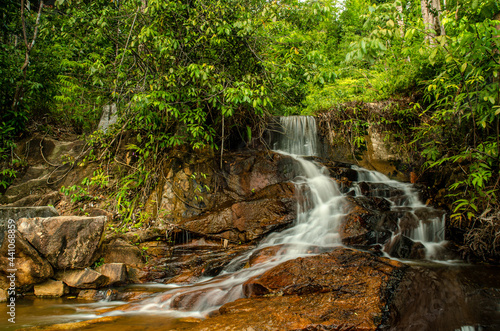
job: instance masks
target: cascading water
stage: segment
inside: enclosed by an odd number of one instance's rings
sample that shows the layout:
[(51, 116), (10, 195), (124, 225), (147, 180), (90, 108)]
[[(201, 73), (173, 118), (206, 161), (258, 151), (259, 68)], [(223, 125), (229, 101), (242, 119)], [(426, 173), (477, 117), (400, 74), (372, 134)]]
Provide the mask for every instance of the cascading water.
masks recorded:
[[(343, 214), (343, 203), (345, 199), (341, 194), (335, 181), (325, 175), (328, 171), (312, 162), (302, 159), (297, 155), (308, 156), (316, 155), (316, 125), (313, 117), (289, 117), (280, 119), (286, 138), (277, 143), (278, 152), (292, 156), (296, 159), (302, 175), (296, 178), (295, 184), (299, 192), (303, 197), (298, 207), (297, 218), (295, 225), (287, 230), (270, 235), (258, 247), (230, 263), (219, 276), (188, 286), (172, 290), (164, 294), (141, 302), (138, 311), (171, 311), (176, 314), (185, 314), (197, 316), (207, 314), (225, 303), (233, 301), (244, 296), (242, 286), (245, 281), (287, 260), (310, 254), (311, 246), (329, 247), (340, 245), (338, 230)], [(281, 247), (272, 259), (248, 268), (234, 271), (257, 250), (276, 245)], [(179, 313), (175, 308), (189, 306), (190, 312)]]
[(411, 219), (413, 226), (407, 227), (402, 226), (401, 220), (398, 220), (398, 225), (399, 231), (393, 233), (393, 236), (400, 234), (404, 235), (416, 242), (419, 242), (426, 248), (426, 259), (437, 259), (442, 251), (445, 243), (445, 215), (443, 212), (427, 206), (422, 203), (412, 185), (390, 179), (386, 176), (375, 171), (371, 171), (355, 166), (351, 167), (358, 172), (358, 184), (353, 187), (356, 195), (363, 195), (360, 188), (360, 183), (365, 183), (371, 185), (370, 195), (375, 196), (383, 197), (391, 202), (391, 210), (404, 212), (407, 218)]
[[(314, 247), (326, 250), (330, 247), (341, 245), (339, 229), (342, 220), (345, 215), (346, 197), (341, 194), (336, 182), (329, 177), (327, 169), (311, 161), (305, 160), (300, 156), (313, 156), (317, 154), (316, 120), (312, 117), (293, 116), (279, 119), (284, 133), (283, 138), (275, 144), (276, 151), (290, 156), (296, 159), (301, 175), (296, 178), (295, 185), (301, 197), (297, 211), (297, 219), (293, 227), (270, 235), (255, 249), (232, 261), (219, 276), (201, 281), (192, 285), (175, 288), (154, 297), (132, 305), (132, 310), (151, 312), (170, 312), (175, 315), (203, 316), (228, 302), (244, 297), (242, 284), (250, 278), (260, 274), (285, 261), (310, 254)], [(425, 208), (407, 185), (393, 181), (380, 174), (357, 168), (360, 181), (381, 184), (397, 188), (405, 192), (405, 205), (410, 208)], [(272, 246), (278, 247), (277, 252), (271, 260), (246, 268), (241, 268), (252, 254), (258, 250)], [(419, 230), (411, 235), (419, 239)], [(404, 207), (394, 202), (394, 209)], [(358, 195), (362, 193), (357, 189)], [(429, 230), (424, 228), (423, 232)]]

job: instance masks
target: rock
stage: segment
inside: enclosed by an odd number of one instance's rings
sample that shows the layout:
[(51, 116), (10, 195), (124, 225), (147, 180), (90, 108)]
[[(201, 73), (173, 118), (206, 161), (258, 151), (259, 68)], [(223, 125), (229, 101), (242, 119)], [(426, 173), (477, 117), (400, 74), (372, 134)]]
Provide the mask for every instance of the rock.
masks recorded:
[(339, 232), (343, 244), (349, 245), (366, 246), (384, 243), (391, 237), (391, 231), (397, 230), (397, 219), (391, 211), (380, 211), (377, 206), (381, 203), (384, 207), (386, 203), (376, 199), (365, 197), (348, 197), (348, 202), (344, 208), (347, 214), (342, 221)]
[(113, 125), (118, 121), (118, 117), (117, 108), (115, 103), (113, 103), (109, 105), (104, 105), (102, 109), (103, 109), (101, 118), (98, 126), (98, 130), (102, 130), (103, 132), (107, 132), (108, 128)]
[(122, 263), (107, 263), (97, 267), (96, 271), (107, 277), (108, 279), (107, 283), (103, 286), (114, 285), (123, 285), (127, 283), (127, 274), (126, 265)]
[(139, 267), (143, 267), (144, 261), (141, 250), (137, 247), (127, 242), (120, 238), (118, 238), (105, 245), (104, 244), (102, 257), (105, 263), (122, 263), (130, 266)]
[(249, 267), (251, 267), (257, 264), (266, 262), (273, 258), (273, 257), (277, 255), (277, 253), (285, 249), (283, 244), (281, 245), (276, 245), (268, 247), (263, 248), (256, 251), (250, 256), (247, 263)]
[(61, 281), (51, 280), (47, 280), (46, 282), (34, 286), (34, 292), (36, 296), (45, 297), (60, 297), (65, 295), (69, 293), (69, 290), (65, 283)]
[(255, 200), (238, 202), (229, 207), (223, 209), (206, 215), (185, 220), (179, 224), (182, 229), (190, 231), (199, 235), (217, 236), (224, 239), (234, 242), (249, 242), (260, 238), (270, 232), (285, 228), (290, 225), (296, 217), (296, 211), (297, 203), (294, 196), (295, 192), (293, 184), (289, 183), (281, 183), (269, 186), (255, 194)]
[(422, 243), (413, 241), (413, 240), (403, 235), (399, 234), (386, 246), (388, 246), (386, 250), (388, 254), (392, 256), (397, 258), (414, 259), (425, 259), (426, 255), (426, 248)]
[(72, 270), (60, 271), (56, 274), (55, 278), (62, 281), (70, 287), (88, 289), (93, 289), (101, 287), (105, 285), (109, 281), (107, 277), (94, 270), (86, 268), (82, 270)]
[(46, 217), (58, 216), (59, 215), (57, 211), (54, 207), (46, 206), (41, 207), (0, 207), (0, 245), (2, 245), (4, 237), (5, 232), (8, 228), (8, 220), (13, 219), (16, 223), (21, 218)]
[(78, 295), (78, 299), (85, 300), (99, 301), (100, 300), (106, 300), (108, 301), (115, 300), (120, 296), (118, 291), (113, 289), (103, 290), (88, 289), (86, 290), (81, 290)]
[(295, 176), (294, 158), (280, 154), (264, 152), (254, 152), (248, 155), (242, 154), (228, 157), (224, 165), (225, 177), (227, 183), (228, 189), (242, 197), (250, 196), (258, 192), (268, 186), (293, 179)]
[[(251, 267), (257, 264), (266, 262), (270, 260), (274, 257), (279, 254), (286, 254), (290, 246), (287, 244), (283, 244), (277, 245), (267, 247), (257, 250), (249, 257), (248, 261), (247, 266)], [(318, 254), (323, 253), (331, 249), (318, 246), (307, 246), (306, 252), (309, 254)], [(291, 246), (292, 250), (297, 248), (297, 244), (292, 244)]]
[(337, 248), (330, 252), (308, 257), (287, 261), (256, 277), (244, 283), (243, 290), (247, 297), (264, 295), (279, 292), (286, 296), (294, 294), (301, 295), (310, 293), (325, 292), (354, 289), (357, 282), (353, 277), (361, 279), (365, 276), (375, 283), (363, 282), (364, 286), (375, 285), (379, 286), (386, 277), (399, 268), (403, 267), (402, 263), (384, 258), (380, 258), (368, 253), (346, 248)]
[(20, 219), (18, 223), (18, 230), (29, 243), (57, 269), (76, 268), (81, 268), (90, 266), (95, 261), (95, 254), (99, 246), (104, 233), (104, 227), (107, 219), (104, 216), (96, 217), (60, 216), (58, 217)]
[[(14, 234), (9, 234), (4, 241), (0, 249), (0, 288), (7, 288), (10, 286), (4, 286), (10, 282), (6, 277), (10, 274), (9, 269), (16, 269), (16, 286), (21, 287), (42, 282), (53, 275), (53, 269), (46, 259), (42, 258), (36, 250), (16, 231)], [(11, 240), (15, 241), (15, 267), (13, 268), (8, 258), (8, 249), (9, 243), (8, 236), (14, 236)]]
[(6, 302), (8, 298), (8, 294), (6, 289), (5, 291), (3, 288), (0, 288), (0, 303), (2, 302)]
[(219, 315), (206, 319), (192, 330), (240, 330), (241, 326), (250, 327), (255, 330), (376, 330), (386, 317), (385, 307), (392, 301), (392, 290), (398, 283), (406, 268), (402, 263), (384, 258), (379, 258), (367, 253), (345, 248), (338, 248), (329, 253), (287, 261), (269, 270), (262, 275), (248, 281), (243, 285), (245, 294), (250, 297), (225, 304), (219, 310)]
[[(189, 244), (177, 245), (168, 250), (164, 250), (163, 253), (153, 247), (147, 250), (148, 258), (148, 264), (140, 270), (137, 270), (140, 282), (182, 283), (191, 283), (204, 276), (209, 277), (217, 275), (236, 257), (251, 248), (245, 245), (231, 245), (226, 248), (219, 242), (202, 239), (196, 240), (192, 240)], [(129, 278), (132, 269), (129, 266)], [(237, 269), (243, 267), (243, 265), (238, 265)]]
[(86, 208), (85, 211), (85, 215), (92, 217), (103, 216), (105, 216), (108, 222), (113, 220), (113, 215), (112, 213), (105, 210), (104, 209), (96, 208), (90, 207), (92, 208)]
[(251, 241), (261, 237), (268, 233), (290, 225), (296, 217), (296, 204), (294, 200), (290, 199), (267, 199), (261, 200), (237, 203), (231, 207), (233, 214), (233, 226), (240, 232), (244, 233), (243, 241)]

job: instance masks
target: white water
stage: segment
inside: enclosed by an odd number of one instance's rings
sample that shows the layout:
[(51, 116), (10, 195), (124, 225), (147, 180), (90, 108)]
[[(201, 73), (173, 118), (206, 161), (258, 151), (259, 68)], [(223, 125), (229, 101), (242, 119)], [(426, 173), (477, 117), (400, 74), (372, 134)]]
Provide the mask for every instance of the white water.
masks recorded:
[[(358, 182), (364, 182), (376, 185), (381, 188), (377, 192), (377, 196), (384, 196), (392, 203), (391, 210), (405, 210), (417, 223), (416, 227), (402, 231), (402, 234), (417, 242), (421, 242), (426, 247), (426, 259), (436, 259), (443, 249), (443, 245), (446, 243), (445, 238), (445, 217), (444, 213), (440, 213), (436, 210), (423, 204), (420, 200), (417, 193), (414, 189), (411, 184), (395, 181), (380, 173), (375, 171), (370, 171), (353, 165), (352, 169), (358, 171)], [(394, 189), (401, 191), (401, 195), (392, 198), (389, 190)], [(356, 195), (362, 195), (359, 185), (354, 187)], [(394, 232), (393, 237), (398, 234)], [(423, 214), (424, 217), (418, 215)]]
[[(310, 254), (311, 246), (331, 247), (341, 245), (338, 230), (342, 219), (345, 215), (343, 210), (346, 200), (339, 190), (335, 181), (325, 175), (328, 171), (323, 167), (304, 159), (299, 156), (311, 156), (316, 155), (316, 125), (313, 117), (290, 117), (280, 119), (287, 138), (277, 143), (277, 152), (289, 155), (295, 158), (300, 169), (300, 176), (296, 179), (295, 184), (299, 193), (303, 198), (297, 209), (297, 220), (293, 227), (281, 232), (271, 234), (255, 249), (231, 262), (219, 276), (190, 285), (177, 288), (132, 305), (132, 310), (153, 313), (167, 313), (177, 316), (203, 316), (219, 307), (225, 303), (233, 301), (244, 296), (242, 286), (250, 278), (260, 274), (285, 261)], [(361, 180), (375, 183), (378, 182), (401, 189), (407, 196), (407, 205), (411, 208), (420, 208), (424, 206), (408, 186), (391, 180), (381, 174), (359, 169)], [(256, 250), (276, 245), (283, 245), (272, 259), (245, 269), (239, 269)], [(189, 311), (180, 311), (175, 307), (181, 307), (185, 305), (189, 306)], [(417, 230), (413, 237), (421, 238), (420, 230)], [(429, 230), (424, 227), (423, 232)], [(400, 207), (394, 204), (394, 208)]]

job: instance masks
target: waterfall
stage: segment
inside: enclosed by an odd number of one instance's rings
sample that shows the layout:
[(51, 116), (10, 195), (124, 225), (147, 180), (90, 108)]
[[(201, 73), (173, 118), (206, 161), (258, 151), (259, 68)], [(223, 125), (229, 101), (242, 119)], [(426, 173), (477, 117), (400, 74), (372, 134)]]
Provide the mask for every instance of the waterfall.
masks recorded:
[(275, 144), (274, 149), (284, 152), (287, 154), (302, 156), (312, 156), (317, 155), (317, 130), (315, 118), (311, 116), (291, 116), (287, 117), (280, 117), (280, 130), (281, 136)]
[[(297, 210), (297, 218), (294, 226), (284, 231), (271, 234), (259, 244), (257, 248), (232, 261), (219, 276), (201, 281), (197, 283), (176, 288), (137, 303), (130, 304), (133, 310), (164, 313), (168, 312), (177, 316), (204, 316), (224, 304), (244, 297), (242, 285), (249, 279), (264, 272), (285, 261), (313, 253), (311, 247), (319, 247), (323, 250), (340, 245), (339, 228), (345, 214), (347, 198), (341, 194), (336, 182), (328, 176), (328, 169), (312, 161), (306, 160), (301, 156), (317, 156), (317, 143), (316, 124), (313, 117), (290, 116), (281, 118), (280, 123), (283, 129), (281, 138), (275, 145), (276, 152), (288, 155), (296, 159), (300, 175), (294, 180), (298, 193), (302, 195)], [(394, 187), (405, 195), (397, 202), (393, 202), (393, 209), (410, 208), (415, 215), (418, 208), (426, 208), (420, 201), (409, 185), (396, 182), (378, 173), (356, 168), (359, 174), (359, 182), (369, 182), (384, 187)], [(242, 269), (241, 268), (251, 255), (258, 250), (272, 246), (278, 247), (277, 252), (271, 260)], [(436, 228), (426, 224), (406, 235), (423, 242), (428, 241), (428, 237), (436, 242), (444, 238), (428, 234)], [(355, 195), (361, 195), (361, 189), (354, 187)], [(190, 312), (182, 311), (184, 306), (189, 306)]]

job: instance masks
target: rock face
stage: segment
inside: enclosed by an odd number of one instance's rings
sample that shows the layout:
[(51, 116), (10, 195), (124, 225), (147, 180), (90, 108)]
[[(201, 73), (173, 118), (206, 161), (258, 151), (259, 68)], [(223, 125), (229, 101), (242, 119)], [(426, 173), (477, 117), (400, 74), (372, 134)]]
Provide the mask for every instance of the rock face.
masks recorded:
[(88, 267), (94, 262), (96, 250), (98, 249), (103, 234), (106, 218), (102, 216), (98, 217), (91, 217), (61, 216), (60, 217), (40, 218), (20, 219), (18, 223), (18, 230), (29, 243), (44, 257), (48, 260), (53, 267), (57, 269), (78, 268)]
[(52, 266), (43, 258), (39, 254), (16, 230), (15, 235), (15, 268), (12, 267), (8, 258), (8, 250), (9, 240), (5, 239), (0, 249), (0, 288), (8, 288), (8, 281), (6, 277), (10, 274), (9, 269), (17, 269), (16, 274), (16, 287), (22, 287), (28, 285), (39, 283), (52, 276), (54, 272)]
[[(204, 161), (192, 160), (193, 166), (172, 161), (165, 183), (151, 199), (158, 202), (158, 217), (172, 224), (178, 225), (184, 229), (195, 233), (240, 242), (255, 240), (270, 231), (285, 227), (295, 218), (294, 187), (289, 181), (295, 177), (295, 159), (271, 152), (247, 151), (248, 152), (225, 154), (222, 172), (214, 171), (213, 159)], [(259, 214), (254, 210), (258, 208), (263, 209)], [(252, 215), (248, 214), (251, 209)]]
[(220, 315), (201, 322), (194, 330), (241, 330), (241, 325), (256, 330), (376, 330), (386, 318), (385, 309), (392, 299), (392, 290), (404, 273), (405, 265), (385, 258), (379, 258), (368, 253), (344, 248), (338, 248), (330, 252), (310, 257), (300, 258), (285, 262), (244, 283), (244, 293), (251, 298), (238, 300), (224, 305), (219, 309)]
[[(267, 198), (258, 199), (254, 200), (234, 203), (232, 206), (203, 217), (198, 217), (184, 221), (180, 225), (183, 229), (197, 233), (201, 233), (211, 235), (216, 235), (234, 242), (246, 242), (254, 240), (261, 237), (269, 232), (281, 229), (291, 224), (296, 217), (296, 201), (294, 198), (294, 186), (290, 183), (283, 183), (274, 185), (266, 189), (267, 193)], [(260, 196), (265, 195), (260, 192)]]
[[(76, 183), (80, 183), (82, 179), (92, 173), (93, 169), (81, 168), (77, 169), (73, 168), (73, 164), (67, 160), (75, 160), (81, 156), (85, 146), (85, 142), (76, 136), (67, 137), (72, 141), (61, 141), (45, 136), (36, 135), (18, 143), (16, 151), (16, 155), (23, 155), (28, 165), (25, 171), (18, 174), (16, 179), (0, 198), (0, 203), (5, 205), (21, 207), (26, 206), (34, 206), (55, 205), (61, 199), (59, 190), (62, 185), (73, 185)], [(28, 217), (41, 217), (41, 215), (27, 216)]]

